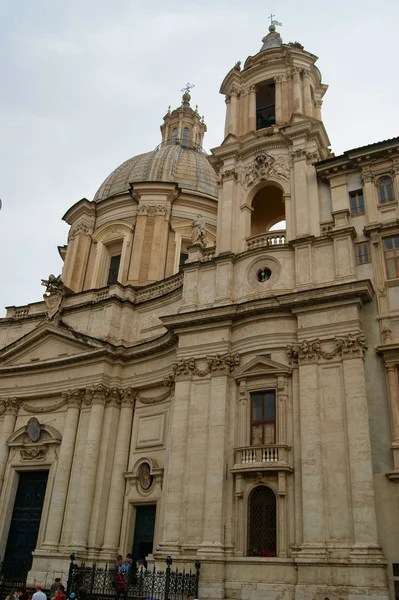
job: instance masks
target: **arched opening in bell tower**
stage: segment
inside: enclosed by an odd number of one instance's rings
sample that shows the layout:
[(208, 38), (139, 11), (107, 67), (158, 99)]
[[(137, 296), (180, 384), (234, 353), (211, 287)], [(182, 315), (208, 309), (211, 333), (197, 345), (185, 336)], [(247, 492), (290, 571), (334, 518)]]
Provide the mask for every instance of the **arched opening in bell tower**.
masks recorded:
[(267, 80), (257, 85), (256, 102), (256, 129), (258, 130), (269, 127), (275, 124), (276, 120), (275, 109), (275, 84), (273, 80)]
[(267, 232), (271, 229), (275, 230), (277, 225), (279, 229), (285, 229), (285, 209), (282, 190), (274, 185), (266, 185), (257, 192), (252, 201), (251, 228), (251, 236)]

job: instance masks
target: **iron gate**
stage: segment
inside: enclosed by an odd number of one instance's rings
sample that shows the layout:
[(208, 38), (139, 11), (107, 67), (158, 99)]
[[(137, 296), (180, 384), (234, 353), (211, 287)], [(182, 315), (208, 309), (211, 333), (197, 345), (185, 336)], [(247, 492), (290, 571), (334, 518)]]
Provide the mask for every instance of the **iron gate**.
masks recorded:
[(156, 570), (154, 565), (153, 570), (147, 570), (144, 576), (136, 577), (133, 573), (127, 574), (123, 573), (122, 587), (117, 581), (118, 569), (111, 567), (97, 567), (95, 563), (87, 567), (85, 563), (76, 564), (74, 555), (71, 555), (71, 561), (68, 578), (67, 591), (68, 596), (71, 592), (77, 593), (80, 586), (86, 588), (90, 600), (109, 600), (114, 599), (127, 600), (140, 599), (163, 600), (185, 600), (188, 594), (198, 598), (200, 567), (200, 561), (195, 561), (195, 570), (176, 569), (172, 571), (172, 557), (167, 557), (165, 571)]

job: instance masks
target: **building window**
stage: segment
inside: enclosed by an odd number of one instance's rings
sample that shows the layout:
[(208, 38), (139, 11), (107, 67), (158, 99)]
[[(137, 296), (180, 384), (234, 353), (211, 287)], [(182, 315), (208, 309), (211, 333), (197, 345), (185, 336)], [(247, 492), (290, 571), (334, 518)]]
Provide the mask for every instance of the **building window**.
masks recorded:
[(276, 497), (273, 491), (269, 487), (263, 486), (258, 486), (250, 493), (248, 504), (248, 556), (272, 557), (276, 556), (277, 545), (276, 540), (277, 536), (276, 533), (277, 526), (276, 515)]
[(179, 261), (179, 270), (181, 270), (181, 268), (185, 263), (189, 256), (187, 252), (180, 252)]
[(359, 243), (355, 244), (356, 262), (357, 265), (363, 265), (361, 264), (371, 263), (370, 259), (369, 244), (368, 242), (361, 242), (363, 243)]
[(383, 240), (384, 255), (386, 267), (387, 275), (388, 279), (393, 279), (399, 277), (399, 235), (385, 238)]
[(182, 146), (188, 146), (189, 136), (189, 128), (186, 128), (186, 126), (183, 130), (182, 142)]
[(391, 177), (386, 176), (379, 179), (377, 183), (379, 202), (381, 204), (385, 204), (394, 201), (393, 187)]
[(176, 128), (174, 128), (172, 132), (172, 144), (175, 144), (177, 141), (178, 129)]
[(113, 283), (117, 282), (118, 278), (120, 263), (121, 259), (121, 255), (115, 255), (117, 256), (112, 256), (110, 260), (110, 264), (107, 281), (107, 285), (113, 284)]
[(365, 214), (364, 201), (363, 192), (361, 189), (356, 191), (350, 192), (349, 197), (350, 195), (350, 204), (351, 216), (357, 216)]
[(251, 446), (261, 446), (275, 443), (275, 432), (276, 428), (275, 413), (275, 391), (267, 391), (263, 392), (251, 393)]

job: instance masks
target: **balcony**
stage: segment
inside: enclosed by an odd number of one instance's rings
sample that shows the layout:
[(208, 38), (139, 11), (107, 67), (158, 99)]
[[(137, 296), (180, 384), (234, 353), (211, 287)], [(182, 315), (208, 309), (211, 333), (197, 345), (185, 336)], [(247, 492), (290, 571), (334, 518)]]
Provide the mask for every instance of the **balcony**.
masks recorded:
[(239, 473), (265, 471), (293, 471), (288, 462), (288, 453), (291, 448), (286, 445), (274, 444), (276, 445), (258, 446), (251, 446), (238, 448), (234, 449), (234, 467), (231, 472)]
[(247, 249), (249, 250), (266, 247), (279, 247), (287, 245), (286, 236), (286, 230), (276, 230), (263, 233), (259, 234), (246, 238), (247, 245)]

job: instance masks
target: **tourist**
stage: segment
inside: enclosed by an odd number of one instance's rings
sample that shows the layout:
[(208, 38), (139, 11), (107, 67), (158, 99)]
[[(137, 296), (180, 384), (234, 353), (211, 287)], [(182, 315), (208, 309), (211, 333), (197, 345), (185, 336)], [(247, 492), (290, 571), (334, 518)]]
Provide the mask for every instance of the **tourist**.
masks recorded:
[(5, 600), (15, 600), (16, 592), (16, 590), (14, 589), (12, 589), (9, 594), (6, 598)]
[(36, 588), (36, 592), (33, 594), (32, 599), (33, 600), (47, 600), (47, 597), (45, 593), (41, 590), (41, 586), (40, 585), (36, 585), (35, 590)]
[(137, 562), (137, 574), (138, 578), (141, 578), (145, 576), (146, 570), (145, 566), (144, 565), (144, 561), (141, 559), (140, 558)]
[(75, 600), (76, 598), (76, 594), (74, 592), (70, 592), (72, 593), (69, 596), (69, 600)]
[(120, 569), (116, 575), (115, 578), (116, 600), (126, 600), (126, 583), (125, 578), (123, 573)]
[(64, 592), (64, 587), (61, 583), (57, 589), (55, 593), (54, 599), (57, 600), (66, 600), (66, 596)]
[(118, 555), (117, 559), (115, 563), (115, 568), (118, 572), (119, 570), (123, 563), (123, 559), (122, 555)]
[(87, 600), (88, 598), (88, 593), (86, 588), (84, 587), (80, 587), (78, 590), (77, 595), (78, 599), (81, 600)]
[(54, 582), (51, 586), (50, 591), (50, 598), (54, 597), (56, 592), (58, 589), (61, 583), (61, 578), (57, 577), (58, 578), (55, 578)]

